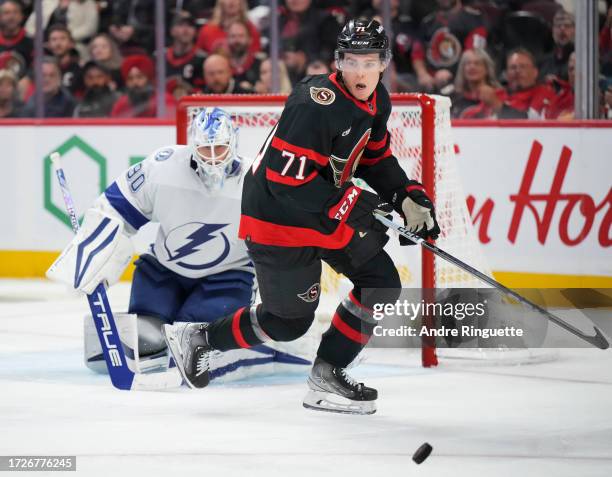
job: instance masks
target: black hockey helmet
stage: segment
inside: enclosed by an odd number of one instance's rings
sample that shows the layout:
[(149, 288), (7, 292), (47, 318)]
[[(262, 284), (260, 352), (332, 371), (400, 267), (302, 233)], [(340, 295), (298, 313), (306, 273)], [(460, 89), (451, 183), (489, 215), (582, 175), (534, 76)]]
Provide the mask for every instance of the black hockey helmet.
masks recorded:
[(381, 59), (387, 63), (390, 61), (391, 57), (389, 46), (389, 39), (386, 34), (383, 27), (378, 21), (369, 19), (352, 19), (345, 24), (337, 39), (337, 47), (335, 53), (336, 60), (342, 59), (344, 53), (364, 54), (371, 53), (379, 53)]

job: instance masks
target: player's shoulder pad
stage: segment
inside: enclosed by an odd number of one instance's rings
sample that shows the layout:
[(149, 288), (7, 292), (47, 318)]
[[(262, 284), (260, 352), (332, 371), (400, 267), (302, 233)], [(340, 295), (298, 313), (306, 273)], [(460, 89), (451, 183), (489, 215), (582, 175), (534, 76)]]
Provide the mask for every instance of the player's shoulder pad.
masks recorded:
[(167, 172), (168, 168), (172, 169), (185, 162), (188, 161), (191, 156), (191, 147), (180, 145), (171, 145), (169, 146), (164, 146), (157, 149), (150, 154), (140, 163), (144, 173), (149, 175), (149, 179), (155, 177), (160, 173), (163, 177)]
[(151, 155), (152, 160), (156, 162), (163, 162), (171, 158), (175, 154), (176, 150), (176, 146), (164, 146), (154, 151)]
[(191, 151), (190, 147), (183, 145), (172, 145), (161, 147), (152, 152), (146, 159), (147, 164), (151, 167), (161, 166), (165, 164), (179, 162), (183, 161), (185, 157), (190, 157)]
[(302, 101), (306, 105), (313, 105), (325, 107), (332, 107), (337, 105), (338, 94), (325, 73), (321, 75), (312, 75), (306, 77), (296, 85), (296, 90)]

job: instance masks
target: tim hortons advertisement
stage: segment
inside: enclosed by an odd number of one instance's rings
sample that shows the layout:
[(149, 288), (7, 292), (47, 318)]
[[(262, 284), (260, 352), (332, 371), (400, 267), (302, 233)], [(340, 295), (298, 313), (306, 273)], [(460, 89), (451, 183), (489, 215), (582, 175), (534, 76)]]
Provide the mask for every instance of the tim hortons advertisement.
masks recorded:
[(612, 168), (610, 153), (612, 149), (612, 130), (608, 128), (553, 128), (549, 127), (487, 128), (458, 127), (453, 129), (458, 147), (457, 162), (467, 195), (467, 201), (479, 241), (491, 265), (494, 270), (546, 273), (612, 276), (612, 262), (610, 258), (612, 207)]
[[(612, 127), (460, 127), (453, 128), (457, 164), (478, 239), (491, 268), (496, 271), (598, 276), (612, 276), (612, 263), (610, 257), (612, 206), (611, 175)], [(62, 154), (67, 177), (79, 214), (123, 171), (159, 147), (175, 142), (175, 130), (173, 125), (77, 126), (19, 126), (0, 127), (0, 139), (5, 152), (3, 186), (0, 191), (3, 207), (3, 231), (0, 237), (0, 251), (58, 251), (69, 241), (72, 234), (49, 158), (50, 153), (57, 150)], [(262, 129), (260, 141), (251, 134), (239, 139), (240, 152), (248, 157), (254, 158), (267, 132)], [(150, 229), (139, 241), (139, 249), (153, 236)]]

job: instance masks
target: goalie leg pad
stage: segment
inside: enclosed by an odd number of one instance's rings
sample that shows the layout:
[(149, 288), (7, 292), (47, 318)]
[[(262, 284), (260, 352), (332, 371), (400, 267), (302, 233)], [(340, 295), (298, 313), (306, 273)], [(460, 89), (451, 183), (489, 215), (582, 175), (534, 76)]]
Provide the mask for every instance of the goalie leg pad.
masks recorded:
[[(162, 370), (168, 368), (168, 356), (165, 342), (161, 333), (161, 326), (164, 322), (158, 318), (125, 313), (116, 313), (115, 318), (120, 338), (129, 368), (135, 373), (143, 373)], [(85, 315), (84, 320), (84, 353), (85, 365), (94, 372), (104, 374), (108, 372), (96, 330), (91, 315)]]

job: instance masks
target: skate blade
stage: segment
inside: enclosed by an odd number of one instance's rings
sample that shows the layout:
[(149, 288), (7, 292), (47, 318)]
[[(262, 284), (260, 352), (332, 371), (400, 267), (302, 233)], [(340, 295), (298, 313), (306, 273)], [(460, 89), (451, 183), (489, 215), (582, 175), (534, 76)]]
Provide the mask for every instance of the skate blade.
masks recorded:
[(376, 413), (376, 401), (354, 401), (335, 394), (324, 392), (310, 390), (306, 395), (303, 401), (303, 407), (309, 409), (319, 411), (359, 415), (368, 415)]
[(162, 334), (168, 346), (171, 355), (183, 379), (187, 386), (193, 389), (198, 389), (190, 381), (187, 377), (184, 367), (183, 361), (181, 358), (181, 350), (178, 338), (175, 333), (173, 325), (165, 324), (162, 328)]

